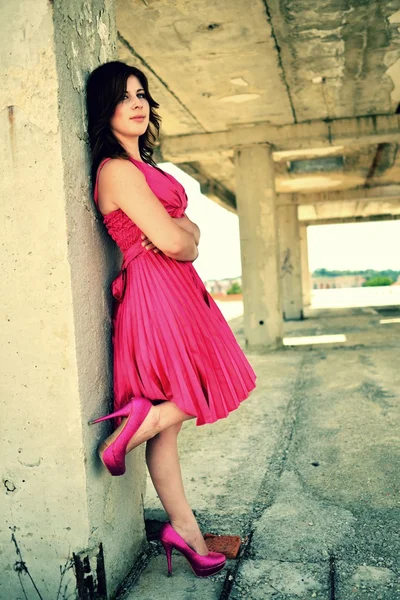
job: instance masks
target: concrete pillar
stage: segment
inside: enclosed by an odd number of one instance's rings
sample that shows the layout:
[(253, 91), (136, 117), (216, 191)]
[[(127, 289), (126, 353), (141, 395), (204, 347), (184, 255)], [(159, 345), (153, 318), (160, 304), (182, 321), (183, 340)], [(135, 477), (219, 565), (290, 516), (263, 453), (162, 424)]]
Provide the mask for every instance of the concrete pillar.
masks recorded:
[(2, 479), (0, 545), (0, 597), (5, 599), (40, 598), (61, 598), (109, 598), (129, 572), (145, 538), (142, 504), (145, 482), (143, 449), (135, 451), (127, 459), (127, 475), (112, 479), (97, 457), (96, 446), (109, 430), (109, 425), (87, 425), (88, 420), (108, 411), (112, 388), (112, 370), (110, 328), (110, 282), (116, 273), (118, 255), (95, 214), (89, 182), (89, 166), (85, 136), (85, 81), (90, 69), (116, 56), (116, 30), (112, 0), (99, 0), (95, 2), (32, 0), (0, 1), (2, 32), (0, 43), (2, 87), (0, 93), (0, 161), (2, 242), (1, 269), (3, 325), (1, 329), (1, 401), (2, 405), (1, 472)]
[(280, 297), (277, 220), (276, 212), (274, 170), (271, 148), (266, 144), (238, 147), (235, 153), (236, 179), (236, 194), (240, 228), (244, 315), (244, 323), (246, 346), (250, 349), (263, 350), (280, 346), (282, 342), (282, 315)]
[(280, 272), (282, 287), (282, 292), (283, 312), (285, 320), (299, 320), (303, 319), (302, 279), (301, 270), (300, 240), (299, 229), (299, 224), (296, 205), (285, 205), (279, 207), (278, 212), (279, 235), (280, 257)]
[(302, 287), (303, 302), (303, 306), (306, 307), (311, 305), (311, 276), (309, 266), (308, 247), (307, 230), (307, 226), (304, 224), (300, 224), (300, 243), (301, 265)]

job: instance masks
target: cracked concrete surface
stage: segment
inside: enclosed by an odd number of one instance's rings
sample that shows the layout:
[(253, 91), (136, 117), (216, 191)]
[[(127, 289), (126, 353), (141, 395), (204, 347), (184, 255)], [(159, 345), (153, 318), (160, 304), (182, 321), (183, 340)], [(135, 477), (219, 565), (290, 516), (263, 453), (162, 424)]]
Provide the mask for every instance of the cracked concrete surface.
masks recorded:
[(330, 549), (344, 543), (354, 534), (354, 518), (351, 512), (328, 502), (314, 498), (312, 493), (308, 493), (299, 476), (293, 471), (285, 470), (281, 476), (279, 489), (272, 506), (265, 511), (255, 525), (251, 555), (255, 559), (270, 559), (294, 562), (302, 562), (306, 556), (308, 562), (315, 562), (329, 557)]
[[(178, 163), (202, 185), (204, 191), (230, 210), (235, 209), (236, 182), (232, 144), (216, 148), (214, 132), (223, 138), (223, 132), (243, 128), (257, 129), (262, 123), (280, 126), (345, 118), (357, 122), (356, 132), (365, 129), (361, 119), (366, 116), (391, 115), (397, 112), (400, 98), (400, 0), (381, 2), (327, 0), (311, 3), (307, 0), (254, 0), (246, 4), (239, 0), (205, 2), (184, 0), (135, 3), (135, 10), (128, 1), (117, 0), (118, 52), (121, 59), (144, 70), (149, 79), (151, 91), (159, 103), (163, 123), (160, 150), (163, 160)], [(388, 204), (385, 193), (398, 183), (400, 175), (400, 156), (397, 141), (385, 135), (380, 139), (359, 145), (342, 142), (330, 148), (324, 144), (305, 154), (306, 148), (287, 148), (291, 158), (286, 155), (276, 162), (275, 185), (278, 193), (304, 195), (299, 210), (299, 219), (307, 223), (346, 219), (366, 219), (399, 214), (399, 199)], [(376, 189), (375, 200), (361, 203), (335, 197), (337, 190)], [(197, 133), (197, 152), (191, 155), (188, 146), (176, 154), (171, 145), (173, 138)], [(324, 202), (308, 203), (308, 192), (326, 192)], [(280, 137), (293, 141), (302, 127), (292, 130), (281, 128)], [(308, 167), (297, 171), (288, 166), (295, 159), (308, 160)], [(342, 158), (329, 166), (321, 159), (334, 155)], [(263, 142), (274, 145), (274, 141), (265, 134)]]
[[(400, 406), (398, 394), (400, 375), (396, 364), (400, 342), (400, 326), (384, 327), (379, 324), (380, 315), (371, 308), (339, 311), (315, 311), (307, 321), (286, 323), (284, 335), (295, 336), (346, 331), (347, 344), (340, 347), (298, 347), (260, 356), (249, 355), (258, 375), (258, 387), (251, 397), (227, 419), (209, 427), (196, 427), (190, 422), (186, 422), (180, 437), (180, 452), (185, 483), (189, 499), (204, 531), (252, 536), (249, 546), (240, 561), (229, 561), (225, 571), (207, 580), (195, 578), (183, 556), (174, 554), (174, 577), (166, 578), (166, 562), (156, 542), (151, 542), (154, 554), (136, 584), (123, 596), (124, 600), (149, 600), (167, 594), (171, 599), (238, 600), (398, 600), (400, 596)], [(149, 527), (166, 518), (150, 482), (145, 503)], [(230, 322), (238, 338), (242, 342), (240, 318)]]

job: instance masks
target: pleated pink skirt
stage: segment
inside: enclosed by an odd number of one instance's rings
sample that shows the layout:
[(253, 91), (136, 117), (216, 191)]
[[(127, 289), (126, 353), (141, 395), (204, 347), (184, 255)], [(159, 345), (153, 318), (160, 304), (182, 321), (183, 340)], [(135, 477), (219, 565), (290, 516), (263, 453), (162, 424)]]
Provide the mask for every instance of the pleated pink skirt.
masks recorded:
[[(119, 409), (129, 401), (132, 396), (143, 396), (153, 400), (170, 400), (177, 404), (183, 412), (196, 417), (196, 426), (211, 423), (228, 416), (230, 412), (236, 409), (255, 387), (256, 375), (235, 338), (228, 324), (191, 263), (176, 261), (162, 254), (150, 252), (139, 253), (127, 266), (124, 275), (124, 293), (121, 301), (115, 303), (113, 314), (114, 388), (114, 410)], [(117, 426), (122, 419), (116, 419)]]

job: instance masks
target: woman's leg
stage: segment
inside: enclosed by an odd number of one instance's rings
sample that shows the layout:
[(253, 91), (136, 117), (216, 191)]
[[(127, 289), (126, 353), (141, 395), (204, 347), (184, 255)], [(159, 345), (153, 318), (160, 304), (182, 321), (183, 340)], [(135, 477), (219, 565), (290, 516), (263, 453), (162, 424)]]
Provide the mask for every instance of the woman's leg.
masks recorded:
[[(153, 406), (138, 430), (129, 442), (126, 451), (127, 453), (139, 445), (152, 438), (156, 435), (174, 425), (180, 424), (184, 421), (195, 417), (184, 412), (172, 401), (165, 401), (161, 403)], [(125, 418), (119, 427), (112, 435), (114, 438), (124, 424)], [(114, 441), (110, 438), (107, 443)]]
[[(139, 445), (152, 438), (159, 433), (173, 425), (181, 423), (195, 417), (183, 412), (179, 408), (173, 401), (165, 401), (159, 404), (153, 405), (143, 422), (136, 433), (130, 440), (127, 446), (126, 454)], [(123, 418), (120, 424), (102, 444), (102, 451), (115, 440), (124, 426), (127, 418)]]
[(146, 461), (153, 484), (168, 516), (172, 526), (195, 551), (203, 555), (207, 554), (208, 550), (201, 532), (192, 510), (188, 504), (183, 485), (179, 459), (177, 439), (182, 423), (178, 423), (168, 427), (147, 441), (146, 448)]

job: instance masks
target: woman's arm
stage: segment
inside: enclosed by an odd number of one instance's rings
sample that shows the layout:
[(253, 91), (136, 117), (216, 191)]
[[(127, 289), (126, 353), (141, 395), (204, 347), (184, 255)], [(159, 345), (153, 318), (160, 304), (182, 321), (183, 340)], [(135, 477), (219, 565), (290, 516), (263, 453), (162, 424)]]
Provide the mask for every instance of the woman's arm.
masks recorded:
[(99, 175), (99, 203), (112, 203), (122, 210), (132, 220), (154, 245), (169, 257), (182, 261), (194, 261), (198, 255), (198, 251), (193, 235), (177, 224), (151, 190), (142, 172), (129, 161), (118, 158), (109, 160), (102, 169)]
[[(193, 222), (185, 215), (183, 217), (177, 218), (173, 218), (175, 222), (183, 229), (193, 235), (196, 246), (198, 246), (200, 238), (200, 230), (198, 226)], [(151, 240), (143, 233), (142, 236), (142, 246), (144, 246), (146, 250), (153, 250), (154, 254), (159, 252), (159, 250)], [(196, 257), (198, 257), (198, 253)]]
[(193, 222), (184, 214), (184, 216), (180, 218), (175, 218), (174, 220), (179, 226), (187, 231), (193, 235), (195, 240), (196, 245), (198, 246), (200, 239), (200, 235), (201, 235), (199, 227)]

